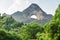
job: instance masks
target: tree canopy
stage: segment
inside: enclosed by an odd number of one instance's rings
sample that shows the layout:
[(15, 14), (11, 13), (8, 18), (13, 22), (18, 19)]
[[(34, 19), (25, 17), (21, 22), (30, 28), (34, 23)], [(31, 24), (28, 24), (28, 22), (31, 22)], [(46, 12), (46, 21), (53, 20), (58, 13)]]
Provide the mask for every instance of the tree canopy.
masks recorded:
[(0, 40), (60, 40), (60, 4), (55, 12), (55, 15), (51, 20), (50, 22), (45, 24), (44, 26), (39, 26), (41, 25), (37, 23), (31, 24), (25, 24), (22, 22), (17, 22), (10, 16), (0, 16)]

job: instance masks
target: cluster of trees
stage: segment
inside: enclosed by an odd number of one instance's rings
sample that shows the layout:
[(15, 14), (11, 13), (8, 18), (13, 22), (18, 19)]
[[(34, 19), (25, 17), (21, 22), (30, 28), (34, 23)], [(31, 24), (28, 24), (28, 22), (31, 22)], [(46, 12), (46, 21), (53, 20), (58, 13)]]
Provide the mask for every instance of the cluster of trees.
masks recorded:
[(8, 32), (4, 30), (0, 29), (0, 40), (22, 40), (16, 33), (12, 32)]
[(8, 17), (4, 16), (0, 16), (0, 28), (4, 29), (8, 31), (14, 29), (15, 28), (22, 27), (20, 26), (24, 25), (21, 21), (20, 23), (15, 21), (11, 16), (6, 16)]
[(60, 4), (55, 13), (55, 15), (50, 22), (44, 25), (45, 26), (39, 26), (41, 25), (36, 23), (32, 24), (25, 24), (21, 22), (16, 22), (13, 18), (9, 16), (9, 17), (4, 16), (0, 16), (0, 40), (60, 40)]

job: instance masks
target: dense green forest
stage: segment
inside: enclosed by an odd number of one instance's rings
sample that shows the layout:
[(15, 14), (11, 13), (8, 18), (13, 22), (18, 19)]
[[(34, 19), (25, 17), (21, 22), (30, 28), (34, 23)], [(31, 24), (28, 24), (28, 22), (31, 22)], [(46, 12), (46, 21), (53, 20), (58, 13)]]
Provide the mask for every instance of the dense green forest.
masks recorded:
[(0, 16), (0, 40), (60, 40), (60, 4), (55, 12), (55, 15), (50, 22), (45, 24), (44, 26), (39, 26), (41, 25), (37, 23), (29, 24), (25, 24), (22, 22), (16, 22), (13, 18), (9, 16), (9, 17), (4, 16)]

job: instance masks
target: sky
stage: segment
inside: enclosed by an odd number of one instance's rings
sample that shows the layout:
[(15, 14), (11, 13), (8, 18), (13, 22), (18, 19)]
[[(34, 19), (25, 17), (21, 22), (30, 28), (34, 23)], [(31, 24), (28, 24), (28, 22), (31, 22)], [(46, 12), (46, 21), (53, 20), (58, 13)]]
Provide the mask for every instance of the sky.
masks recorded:
[(30, 4), (34, 3), (40, 6), (40, 8), (48, 14), (50, 14), (54, 15), (55, 13), (55, 11), (60, 3), (60, 0), (0, 0), (0, 13), (3, 13), (1, 14), (5, 13), (10, 15), (17, 11), (21, 11), (21, 12), (28, 7), (30, 6), (28, 5), (32, 5)]

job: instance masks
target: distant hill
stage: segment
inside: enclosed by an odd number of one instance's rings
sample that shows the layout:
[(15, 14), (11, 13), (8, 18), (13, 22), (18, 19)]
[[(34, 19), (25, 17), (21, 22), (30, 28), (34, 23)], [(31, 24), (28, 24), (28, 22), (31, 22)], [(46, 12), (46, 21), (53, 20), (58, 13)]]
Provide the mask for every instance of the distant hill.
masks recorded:
[(5, 13), (3, 13), (2, 16), (11, 16)]
[[(14, 13), (11, 15), (15, 20), (19, 22), (30, 23), (36, 23), (34, 22), (38, 23), (43, 24), (41, 25), (45, 24), (45, 23), (50, 21), (53, 16), (50, 14), (45, 13), (38, 5), (33, 3), (34, 4), (32, 4), (22, 12), (18, 11)], [(33, 15), (34, 15), (38, 18), (35, 19), (30, 17)]]

